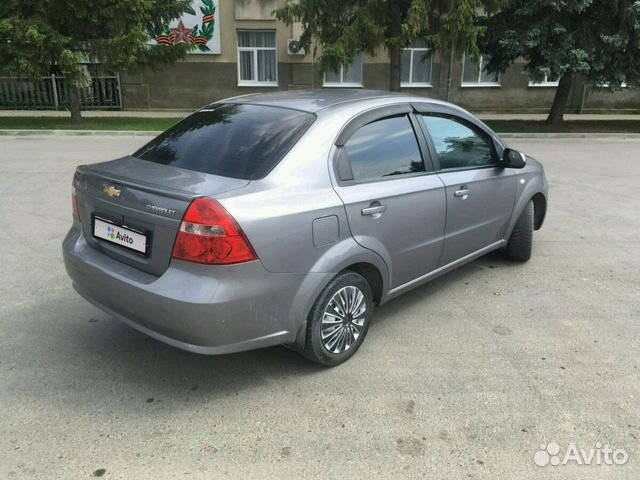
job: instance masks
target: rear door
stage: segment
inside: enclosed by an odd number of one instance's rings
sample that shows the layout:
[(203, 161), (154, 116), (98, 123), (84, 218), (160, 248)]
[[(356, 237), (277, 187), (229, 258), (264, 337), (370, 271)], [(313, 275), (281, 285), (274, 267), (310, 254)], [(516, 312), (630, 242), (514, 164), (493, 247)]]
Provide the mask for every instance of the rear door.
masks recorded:
[(347, 125), (348, 138), (339, 139), (335, 160), (336, 175), (338, 179), (336, 190), (345, 205), (352, 235), (357, 242), (382, 256), (389, 268), (391, 289), (404, 284), (434, 269), (441, 253), (445, 218), (445, 196), (442, 182), (434, 173), (423, 137), (416, 137), (417, 121), (408, 106), (399, 113), (385, 115), (385, 111), (367, 115), (364, 121), (356, 120), (356, 125)]
[(494, 244), (504, 238), (513, 207), (517, 188), (516, 170), (503, 168), (499, 164), (499, 156), (491, 136), (478, 126), (466, 119), (448, 114), (422, 112), (420, 116), (435, 154), (434, 162), (439, 176), (445, 184), (447, 207), (446, 223), (443, 254), (439, 266), (443, 266), (472, 253)]

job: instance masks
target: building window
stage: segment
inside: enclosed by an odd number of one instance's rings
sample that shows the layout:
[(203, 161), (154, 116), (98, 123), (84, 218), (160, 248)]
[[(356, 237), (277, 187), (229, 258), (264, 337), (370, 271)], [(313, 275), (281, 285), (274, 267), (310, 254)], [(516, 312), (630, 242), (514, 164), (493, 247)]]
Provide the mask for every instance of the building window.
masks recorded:
[(276, 31), (238, 31), (238, 86), (277, 86)]
[(328, 71), (324, 73), (324, 77), (323, 86), (328, 87), (362, 87), (362, 81), (363, 57), (361, 53), (355, 57), (350, 65), (341, 65), (338, 71)]
[(462, 87), (477, 87), (479, 86), (496, 87), (500, 86), (498, 73), (488, 73), (485, 69), (488, 59), (488, 57), (481, 55), (478, 63), (474, 62), (471, 57), (464, 55), (463, 74)]
[[(608, 88), (610, 87), (610, 83), (609, 82), (605, 82), (596, 85), (597, 88)], [(627, 88), (628, 86), (626, 82), (626, 81), (623, 80), (620, 85), (620, 88)]]
[(432, 52), (427, 46), (424, 39), (420, 39), (415, 41), (407, 48), (402, 49), (401, 56), (401, 87), (431, 87), (432, 65)]
[(545, 74), (543, 80), (539, 82), (529, 81), (529, 87), (557, 87), (559, 84), (559, 77), (553, 75)]

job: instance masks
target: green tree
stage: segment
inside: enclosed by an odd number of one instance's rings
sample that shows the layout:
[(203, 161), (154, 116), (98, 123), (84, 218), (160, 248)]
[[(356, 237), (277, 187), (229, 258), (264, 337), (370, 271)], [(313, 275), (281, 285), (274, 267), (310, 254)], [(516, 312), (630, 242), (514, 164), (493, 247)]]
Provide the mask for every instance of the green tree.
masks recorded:
[(596, 86), (608, 85), (613, 90), (620, 88), (623, 81), (630, 85), (637, 84), (640, 77), (640, 1), (634, 0), (505, 0), (500, 11), (487, 19), (483, 49), (491, 56), (486, 69), (493, 72), (504, 71), (515, 59), (522, 58), (526, 61), (525, 71), (534, 82), (547, 78), (559, 78), (559, 83), (547, 121), (553, 124), (562, 122), (571, 89), (578, 74), (589, 84)]
[(178, 17), (189, 7), (190, 0), (1, 0), (0, 5), (0, 68), (3, 72), (35, 78), (56, 71), (62, 73), (71, 85), (69, 97), (72, 121), (80, 122), (80, 88), (87, 80), (81, 61), (97, 61), (104, 69), (125, 70), (145, 65), (154, 66), (171, 63), (185, 56), (189, 48), (186, 43), (175, 45), (149, 45), (148, 30), (157, 29)]
[(401, 49), (417, 38), (425, 38), (431, 46), (438, 50), (454, 52), (459, 55), (466, 51), (476, 58), (479, 53), (476, 41), (483, 28), (475, 20), (477, 11), (481, 7), (491, 10), (500, 0), (299, 0), (275, 11), (276, 18), (289, 24), (299, 21), (304, 29), (300, 39), (302, 47), (309, 51), (312, 44), (314, 56), (319, 46), (319, 59), (323, 70), (338, 69), (340, 64), (349, 64), (359, 52), (374, 54), (376, 48), (382, 45), (388, 50), (390, 59), (389, 89), (396, 92), (400, 87), (400, 65)]

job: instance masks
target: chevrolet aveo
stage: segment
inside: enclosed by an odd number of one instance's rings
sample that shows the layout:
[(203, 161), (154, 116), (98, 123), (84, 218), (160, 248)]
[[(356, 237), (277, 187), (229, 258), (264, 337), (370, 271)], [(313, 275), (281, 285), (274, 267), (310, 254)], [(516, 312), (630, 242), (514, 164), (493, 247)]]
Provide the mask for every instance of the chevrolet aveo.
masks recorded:
[(541, 163), (506, 146), (486, 125), (459, 107), (439, 101), (384, 92), (333, 90), (249, 95), (216, 102), (186, 118), (132, 154), (116, 160), (77, 167), (72, 188), (73, 224), (63, 243), (64, 262), (76, 290), (98, 308), (162, 342), (197, 353), (220, 354), (285, 344), (324, 366), (337, 365), (352, 356), (365, 339), (376, 306), (491, 251), (501, 249), (510, 260), (525, 261), (531, 257), (533, 231), (541, 227), (547, 208), (547, 185)]

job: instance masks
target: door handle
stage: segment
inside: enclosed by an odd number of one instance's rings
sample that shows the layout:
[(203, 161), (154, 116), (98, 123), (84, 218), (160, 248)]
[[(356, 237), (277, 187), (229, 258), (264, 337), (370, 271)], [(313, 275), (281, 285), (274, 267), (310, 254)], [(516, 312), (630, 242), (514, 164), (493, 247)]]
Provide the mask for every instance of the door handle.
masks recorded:
[(372, 206), (362, 209), (360, 213), (364, 216), (374, 216), (374, 218), (377, 218), (382, 215), (383, 212), (385, 212), (387, 207), (384, 205), (374, 205), (376, 206)]
[(470, 190), (467, 188), (463, 186), (461, 189), (454, 192), (454, 196), (457, 197), (461, 197), (464, 199), (468, 197), (470, 193)]

